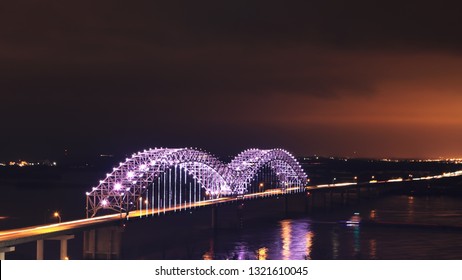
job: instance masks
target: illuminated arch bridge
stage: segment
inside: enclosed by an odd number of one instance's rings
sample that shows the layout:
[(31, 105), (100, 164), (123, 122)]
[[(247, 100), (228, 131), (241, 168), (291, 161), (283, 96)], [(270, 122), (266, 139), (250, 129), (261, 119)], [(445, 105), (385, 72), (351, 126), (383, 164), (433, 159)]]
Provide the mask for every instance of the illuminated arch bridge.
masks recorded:
[(228, 196), (238, 196), (251, 193), (277, 193), (274, 191), (301, 191), (306, 184), (307, 176), (295, 158), (288, 152), (282, 149), (252, 149), (246, 150), (237, 155), (230, 163), (225, 164), (209, 153), (197, 149), (187, 148), (155, 148), (136, 153), (116, 167), (87, 194), (87, 217), (109, 211), (122, 213), (137, 209), (150, 209), (153, 214), (157, 214), (194, 207), (205, 201)]

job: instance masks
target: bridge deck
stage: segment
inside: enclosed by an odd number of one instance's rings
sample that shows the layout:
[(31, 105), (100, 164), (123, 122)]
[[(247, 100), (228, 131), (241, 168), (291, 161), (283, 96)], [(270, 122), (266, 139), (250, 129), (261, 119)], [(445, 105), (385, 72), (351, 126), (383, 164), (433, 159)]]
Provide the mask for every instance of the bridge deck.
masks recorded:
[[(0, 248), (5, 247), (12, 246), (37, 240), (50, 238), (66, 234), (72, 234), (87, 228), (92, 228), (106, 224), (115, 223), (126, 218), (126, 213), (117, 213), (108, 215), (101, 216), (52, 224), (32, 226), (23, 228), (0, 231)], [(162, 214), (170, 212), (180, 211), (200, 207), (243, 200), (258, 198), (269, 196), (287, 194), (299, 190), (298, 188), (290, 188), (283, 191), (279, 189), (269, 190), (259, 193), (248, 194), (236, 197), (224, 197), (202, 201), (190, 204), (178, 205), (174, 207), (157, 209), (149, 208), (140, 210), (130, 211), (128, 215), (129, 219)]]

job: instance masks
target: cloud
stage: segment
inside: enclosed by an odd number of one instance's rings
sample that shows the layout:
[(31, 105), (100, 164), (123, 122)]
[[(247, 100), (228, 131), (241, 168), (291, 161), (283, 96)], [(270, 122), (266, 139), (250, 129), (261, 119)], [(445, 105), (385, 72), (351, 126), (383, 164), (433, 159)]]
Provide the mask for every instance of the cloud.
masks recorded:
[(387, 3), (379, 4), (368, 1), (292, 1), (285, 3), (278, 1), (172, 1), (166, 2), (138, 1), (134, 3), (107, 1), (86, 1), (70, 2), (25, 0), (5, 3), (0, 19), (2, 42), (0, 46), (0, 57), (4, 63), (0, 67), (2, 90), (19, 95), (31, 92), (50, 95), (67, 94), (112, 96), (116, 95), (159, 96), (259, 95), (292, 94), (334, 97), (340, 94), (370, 94), (375, 92), (377, 82), (393, 70), (384, 68), (381, 64), (395, 66), (399, 65), (380, 60), (381, 53), (422, 51), (433, 52), (455, 51), (460, 44), (461, 36), (455, 36), (460, 30), (458, 7), (433, 3), (429, 5), (421, 2)]
[[(461, 8), (442, 2), (428, 4), (416, 1), (378, 3), (371, 1), (163, 1), (83, 1), (19, 0), (2, 3), (0, 11), (0, 95), (0, 117), (10, 120), (2, 124), (5, 134), (32, 139), (43, 133), (63, 143), (70, 134), (74, 142), (92, 144), (80, 135), (98, 135), (103, 147), (107, 136), (115, 145), (136, 141), (130, 131), (142, 132), (146, 139), (167, 143), (181, 139), (196, 139), (199, 144), (213, 138), (215, 143), (222, 143), (236, 135), (252, 135), (239, 143), (258, 143), (263, 135), (265, 143), (278, 144), (289, 136), (295, 146), (310, 140), (308, 133), (298, 133), (315, 125), (339, 128), (346, 123), (358, 125), (366, 121), (389, 124), (392, 116), (396, 123), (406, 118), (411, 125), (427, 112), (426, 121), (459, 123), (460, 118), (454, 107), (462, 89), (461, 83)], [(320, 149), (329, 150), (329, 132), (317, 138)], [(423, 96), (431, 96), (431, 102), (414, 102)], [(351, 137), (351, 143), (363, 143), (359, 137)], [(226, 137), (217, 135), (227, 130)], [(25, 146), (31, 141), (23, 140)]]

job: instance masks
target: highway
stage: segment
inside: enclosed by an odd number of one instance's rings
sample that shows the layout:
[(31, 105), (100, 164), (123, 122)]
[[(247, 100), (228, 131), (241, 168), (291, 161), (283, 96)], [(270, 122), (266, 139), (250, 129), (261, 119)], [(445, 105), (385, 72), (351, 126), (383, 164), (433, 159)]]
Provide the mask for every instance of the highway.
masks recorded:
[[(22, 228), (0, 231), (0, 247), (5, 247), (41, 239), (48, 238), (64, 234), (70, 234), (73, 230), (87, 228), (108, 223), (116, 222), (127, 218), (125, 213), (116, 213), (102, 216), (51, 224), (33, 226)], [(231, 202), (241, 200), (245, 200), (284, 194), (291, 193), (301, 190), (295, 186), (294, 188), (287, 188), (286, 190), (276, 189), (267, 190), (263, 192), (243, 195), (235, 197), (224, 197), (206, 200), (194, 203), (178, 205), (174, 207), (166, 208), (150, 208), (132, 211), (129, 212), (128, 217), (130, 219), (139, 218), (149, 216), (153, 216), (170, 212), (175, 212), (188, 210), (194, 208), (207, 206), (211, 205)]]
[[(102, 216), (51, 224), (34, 226), (10, 230), (0, 231), (0, 248), (46, 238), (53, 237), (64, 234), (72, 234), (73, 230), (95, 226), (118, 221), (126, 218), (124, 214), (116, 213)], [(130, 219), (162, 214), (169, 212), (174, 212), (188, 210), (194, 208), (242, 200), (246, 200), (290, 193), (294, 193), (301, 190), (297, 187), (283, 189), (270, 189), (263, 192), (241, 195), (234, 197), (224, 197), (197, 202), (178, 205), (168, 208), (149, 208), (129, 212), (128, 216)], [(454, 172), (449, 172), (439, 175), (415, 178), (397, 178), (381, 181), (372, 180), (368, 182), (356, 183), (358, 182), (348, 182), (311, 186), (305, 188), (306, 191), (323, 188), (337, 188), (379, 183), (390, 183), (406, 181), (414, 181), (438, 179), (449, 177), (453, 177), (462, 176), (462, 170)]]

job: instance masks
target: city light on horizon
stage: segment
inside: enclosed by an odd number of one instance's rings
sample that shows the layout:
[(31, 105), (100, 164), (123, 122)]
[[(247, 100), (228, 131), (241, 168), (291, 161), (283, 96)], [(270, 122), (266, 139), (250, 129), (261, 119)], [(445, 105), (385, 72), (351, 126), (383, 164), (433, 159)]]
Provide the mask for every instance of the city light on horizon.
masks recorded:
[[(278, 229), (271, 231), (273, 237), (278, 236), (279, 246), (264, 246), (268, 243), (256, 244), (251, 248), (239, 249), (238, 259), (319, 259), (319, 241), (312, 238), (321, 234), (312, 224), (309, 213), (320, 207), (334, 207), (361, 205), (360, 201), (366, 201), (366, 206), (377, 199), (406, 199), (408, 205), (414, 207), (420, 199), (419, 193), (426, 195), (425, 199), (430, 199), (432, 191), (441, 199), (442, 192), (460, 189), (449, 182), (459, 182), (462, 175), (458, 162), (447, 159), (438, 161), (375, 159), (354, 159), (327, 157), (297, 158), (284, 149), (248, 149), (238, 154), (227, 164), (200, 148), (151, 148), (137, 152), (116, 167), (86, 193), (86, 219), (76, 219), (66, 206), (72, 196), (65, 199), (58, 211), (51, 212), (55, 220), (46, 224), (13, 229), (0, 232), (0, 240), (16, 239), (16, 236), (30, 236), (17, 242), (29, 242), (29, 238), (45, 238), (44, 234), (55, 235), (62, 231), (75, 230), (74, 234), (82, 228), (99, 227), (105, 223), (117, 221), (123, 229), (140, 219), (166, 219), (178, 214), (192, 220), (196, 212), (201, 216), (206, 211), (212, 211), (212, 227), (215, 226), (216, 207), (220, 206), (219, 215), (230, 215), (221, 209), (228, 206), (240, 215), (275, 213), (281, 210), (286, 213), (279, 223)], [(353, 228), (355, 253), (362, 252), (358, 242), (363, 240), (358, 231), (367, 231), (366, 223), (377, 222), (386, 215), (378, 202), (371, 211), (356, 211), (350, 220), (331, 221), (325, 224)], [(73, 239), (74, 235), (64, 235), (57, 238), (61, 241), (61, 259), (67, 259), (65, 240)], [(295, 218), (287, 215), (289, 207), (309, 216)], [(245, 205), (262, 203), (261, 211), (253, 207), (245, 211)], [(372, 259), (384, 253), (374, 247)], [(273, 205), (284, 203), (284, 207), (268, 208), (269, 201)], [(216, 259), (212, 247), (206, 258)], [(71, 171), (82, 175), (88, 171), (80, 169)], [(308, 169), (315, 182), (308, 181), (307, 174)], [(66, 221), (62, 222), (61, 212), (66, 212)], [(400, 189), (408, 195), (392, 193)], [(51, 196), (56, 190), (48, 192), (46, 188), (42, 190)], [(347, 217), (351, 217), (351, 209), (346, 208)], [(176, 231), (184, 224), (173, 225)], [(8, 250), (9, 255), (13, 256), (13, 250)], [(66, 184), (74, 184), (75, 178)], [(318, 205), (313, 204), (317, 196)], [(82, 258), (74, 254), (73, 259)], [(333, 259), (343, 259), (334, 255)], [(368, 215), (373, 220), (366, 220)], [(241, 223), (241, 230), (246, 230)], [(343, 236), (341, 229), (338, 234)], [(44, 258), (37, 254), (38, 259)], [(10, 220), (8, 215), (4, 220)]]

